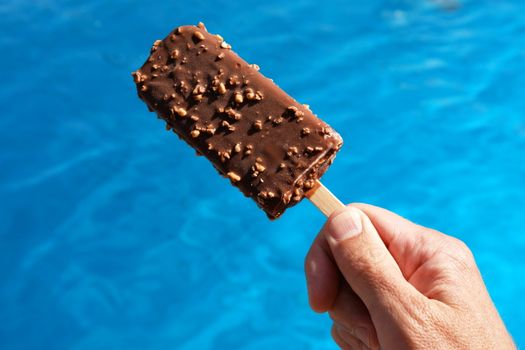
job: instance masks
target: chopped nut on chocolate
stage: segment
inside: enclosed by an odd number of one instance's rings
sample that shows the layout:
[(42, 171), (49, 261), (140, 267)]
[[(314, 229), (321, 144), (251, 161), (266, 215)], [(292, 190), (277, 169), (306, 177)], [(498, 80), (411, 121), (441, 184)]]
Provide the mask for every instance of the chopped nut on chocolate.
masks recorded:
[(217, 90), (218, 93), (221, 94), (225, 94), (226, 92), (226, 88), (224, 84), (224, 83), (221, 82), (218, 87)]
[(173, 106), (172, 108), (172, 112), (180, 116), (181, 117), (185, 117), (187, 115), (187, 111), (183, 108), (181, 107)]
[(281, 117), (276, 117), (275, 119), (274, 117), (273, 123), (274, 125), (278, 125), (282, 123), (283, 122), (283, 118)]
[(234, 98), (235, 102), (239, 104), (241, 104), (243, 101), (243, 96), (242, 94), (237, 92), (236, 94), (235, 92)]
[(239, 80), (238, 76), (234, 75), (233, 75), (228, 79), (228, 83), (230, 86), (234, 86), (239, 84)]
[(298, 202), (303, 198), (299, 195), (292, 197), (292, 201), (294, 202)]
[(147, 79), (147, 75), (143, 74), (140, 70), (135, 71), (137, 72), (132, 73), (132, 74), (134, 78), (135, 83), (139, 83), (143, 82)]
[(196, 115), (191, 115), (190, 118), (192, 121), (198, 121), (199, 119), (200, 118)]
[(241, 114), (237, 112), (232, 108), (231, 107), (227, 107), (224, 111), (229, 117), (237, 121), (239, 121), (241, 118)]
[(261, 70), (260, 69), (260, 67), (256, 64), (250, 64), (249, 66), (257, 71)]
[(241, 179), (241, 177), (239, 175), (232, 171), (231, 171), (227, 173), (227, 175), (230, 179), (231, 181), (236, 182), (240, 181)]
[(234, 149), (233, 149), (235, 153), (237, 153), (241, 152), (241, 143), (239, 142), (235, 144)]
[(226, 55), (222, 52), (217, 55), (217, 60), (222, 60), (225, 56)]
[(219, 86), (220, 82), (219, 78), (220, 77), (216, 76), (214, 77), (213, 78), (211, 84), (214, 89), (215, 89)]
[(253, 125), (253, 128), (256, 130), (262, 130), (262, 127), (263, 125), (261, 120), (256, 120)]
[(304, 112), (300, 111), (296, 106), (290, 106), (286, 109), (290, 111), (291, 111), (297, 120), (298, 122), (302, 120), (304, 116)]
[(308, 146), (307, 145), (306, 150), (308, 153), (312, 153), (314, 152), (314, 148), (310, 146)]
[(245, 90), (246, 96), (246, 98), (249, 100), (251, 100), (255, 99), (255, 93), (252, 88), (248, 88)]
[(206, 88), (202, 85), (198, 85), (200, 84), (196, 85), (192, 92), (192, 94), (196, 95), (201, 94), (203, 94), (206, 90)]
[(200, 131), (198, 130), (194, 130), (190, 132), (191, 137), (196, 138), (200, 135)]
[(152, 46), (150, 51), (151, 53), (155, 52), (158, 48), (158, 47), (162, 45), (162, 40), (156, 40)]
[(179, 90), (184, 93), (186, 93), (188, 90), (189, 89), (188, 86), (185, 81), (180, 81), (179, 86)]
[(265, 167), (260, 163), (256, 162), (253, 167), (253, 168), (259, 172), (263, 172), (265, 171)]
[(304, 182), (304, 186), (306, 189), (310, 189), (314, 187), (315, 185), (315, 181), (311, 179), (309, 179)]
[(229, 151), (219, 151), (218, 154), (220, 158), (221, 162), (223, 162), (223, 163), (230, 159), (230, 155)]
[(225, 127), (228, 131), (233, 131), (235, 130), (235, 126), (230, 124), (228, 121), (224, 120), (221, 122), (221, 126)]
[(279, 165), (279, 169), (284, 169), (286, 166), (284, 162), (281, 162)]
[(207, 31), (207, 30), (203, 22), (199, 22), (197, 25), (197, 27), (206, 31)]
[(288, 204), (290, 201), (292, 195), (290, 191), (285, 191), (287, 192), (283, 193), (282, 198), (283, 203)]
[(304, 136), (308, 135), (309, 133), (310, 135), (310, 129), (308, 127), (304, 127), (301, 131), (301, 134)]
[(231, 49), (231, 45), (230, 45), (224, 41), (222, 41), (220, 45), (221, 48), (226, 49)]

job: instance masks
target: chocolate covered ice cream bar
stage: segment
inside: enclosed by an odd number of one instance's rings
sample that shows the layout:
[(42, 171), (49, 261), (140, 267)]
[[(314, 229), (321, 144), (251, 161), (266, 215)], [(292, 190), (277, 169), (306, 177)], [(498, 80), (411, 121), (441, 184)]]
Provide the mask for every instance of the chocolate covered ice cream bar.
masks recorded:
[(328, 168), (342, 144), (342, 139), (331, 127), (314, 115), (306, 105), (300, 104), (282, 90), (271, 80), (261, 74), (257, 65), (248, 63), (235, 54), (221, 36), (208, 33), (203, 24), (196, 26), (184, 26), (176, 28), (165, 39), (155, 41), (149, 57), (142, 67), (132, 74), (137, 87), (139, 97), (166, 123), (166, 129), (174, 132), (200, 154), (205, 156), (222, 175), (226, 177), (247, 196), (252, 198), (272, 219), (279, 217), (285, 210), (301, 201), (305, 195), (314, 193), (319, 186), (318, 180)]

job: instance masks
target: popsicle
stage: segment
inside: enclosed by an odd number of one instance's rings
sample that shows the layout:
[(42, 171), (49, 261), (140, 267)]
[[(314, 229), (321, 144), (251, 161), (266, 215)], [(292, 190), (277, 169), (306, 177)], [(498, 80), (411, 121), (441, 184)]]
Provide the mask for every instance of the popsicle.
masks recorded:
[(285, 210), (301, 201), (306, 195), (327, 215), (343, 205), (319, 181), (342, 145), (342, 139), (330, 126), (315, 116), (307, 105), (300, 104), (282, 90), (271, 80), (261, 74), (257, 65), (247, 63), (231, 50), (231, 46), (220, 36), (208, 33), (203, 24), (196, 26), (182, 26), (175, 29), (165, 39), (155, 41), (148, 58), (142, 67), (132, 74), (137, 87), (138, 95), (166, 124), (166, 129), (171, 130), (197, 151), (197, 155), (204, 155), (214, 167), (245, 195), (252, 198), (271, 220), (279, 217)]

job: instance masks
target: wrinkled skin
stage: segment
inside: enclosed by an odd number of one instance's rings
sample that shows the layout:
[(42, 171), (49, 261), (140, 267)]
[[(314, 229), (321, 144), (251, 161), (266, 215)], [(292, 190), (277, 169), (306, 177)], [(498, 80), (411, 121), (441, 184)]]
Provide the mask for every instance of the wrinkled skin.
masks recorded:
[(436, 231), (420, 226), (384, 209), (364, 204), (354, 204), (336, 212), (329, 219), (313, 243), (305, 261), (305, 267), (310, 305), (316, 312), (328, 312), (333, 321), (332, 337), (339, 346), (344, 349), (516, 349), (512, 339), (491, 300), (471, 252), (465, 244), (459, 240)]

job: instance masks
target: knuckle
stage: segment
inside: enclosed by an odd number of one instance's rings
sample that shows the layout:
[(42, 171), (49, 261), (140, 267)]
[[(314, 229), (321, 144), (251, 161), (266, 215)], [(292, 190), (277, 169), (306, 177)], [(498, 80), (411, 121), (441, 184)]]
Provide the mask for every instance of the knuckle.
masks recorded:
[(450, 236), (445, 236), (442, 242), (443, 243), (439, 250), (440, 255), (442, 258), (442, 271), (447, 278), (449, 283), (458, 283), (463, 286), (469, 278), (473, 276), (472, 273), (478, 270), (474, 257), (471, 251), (465, 243), (458, 239)]
[(357, 327), (369, 328), (373, 325), (370, 318), (368, 311), (364, 305), (360, 304), (360, 301), (352, 300), (343, 300), (338, 297), (334, 304), (333, 308), (328, 311), (329, 316), (332, 321), (337, 323), (343, 326), (348, 329), (351, 329)]
[(466, 258), (470, 258), (473, 256), (471, 251), (469, 247), (463, 241), (456, 238), (453, 238), (454, 242), (455, 241), (457, 248)]
[(473, 254), (469, 247), (465, 243), (459, 239), (453, 237), (449, 237), (449, 242), (446, 248), (448, 252), (448, 255), (452, 257), (454, 261), (462, 267), (470, 269), (475, 266), (475, 262)]
[(346, 328), (351, 329), (365, 324), (367, 323), (362, 320), (360, 320), (337, 309), (336, 309), (329, 311), (329, 316), (330, 318), (333, 322), (345, 327)]
[(332, 325), (331, 332), (331, 336), (335, 343), (342, 349), (348, 349), (348, 347), (339, 334), (336, 324), (335, 323)]
[(334, 309), (329, 311), (329, 316), (331, 320), (335, 323), (342, 325), (346, 327), (353, 327), (354, 323), (351, 317), (337, 308)]

